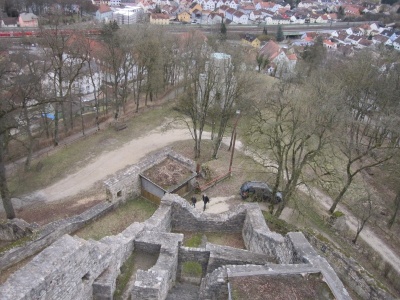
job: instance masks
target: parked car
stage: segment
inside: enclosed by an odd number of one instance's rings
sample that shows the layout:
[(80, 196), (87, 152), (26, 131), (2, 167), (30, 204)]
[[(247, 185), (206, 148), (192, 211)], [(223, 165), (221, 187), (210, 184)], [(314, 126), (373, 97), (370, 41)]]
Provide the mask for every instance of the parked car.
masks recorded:
[(256, 201), (268, 201), (274, 204), (276, 204), (282, 201), (282, 196), (281, 192), (277, 192), (275, 196), (275, 197), (274, 201), (272, 195), (272, 190), (268, 185), (268, 184), (264, 182), (254, 181), (248, 181), (244, 183), (243, 184), (240, 189), (240, 194), (243, 200), (249, 198), (247, 197), (251, 197)]

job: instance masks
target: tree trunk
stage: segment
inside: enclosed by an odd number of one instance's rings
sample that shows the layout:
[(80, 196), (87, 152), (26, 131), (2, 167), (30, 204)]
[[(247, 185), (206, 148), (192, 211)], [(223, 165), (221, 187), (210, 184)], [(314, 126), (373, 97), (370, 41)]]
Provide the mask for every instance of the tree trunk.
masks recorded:
[(388, 222), (388, 226), (390, 230), (396, 219), (398, 212), (400, 209), (400, 190), (399, 190), (396, 195), (395, 202), (395, 208), (394, 212), (392, 216)]
[(59, 110), (59, 105), (58, 101), (55, 105), (54, 122), (54, 146), (58, 146), (59, 142), (59, 116), (58, 118)]
[(63, 130), (66, 137), (68, 130), (68, 124), (66, 116), (67, 116), (65, 107), (65, 103), (63, 101), (61, 104), (62, 119), (63, 121), (62, 125), (63, 123)]
[(330, 213), (333, 213), (335, 210), (338, 204), (342, 199), (344, 194), (345, 194), (352, 182), (353, 177), (351, 176), (349, 176), (345, 185), (342, 189), (339, 194), (335, 199), (330, 209), (329, 210)]
[(16, 217), (14, 209), (11, 200), (11, 196), (9, 191), (6, 177), (5, 162), (5, 140), (4, 142), (5, 137), (5, 133), (1, 133), (0, 136), (0, 192), (3, 204), (7, 219), (13, 219)]
[(81, 118), (82, 134), (85, 135), (84, 117), (84, 109), (82, 105), (82, 101), (80, 98), (80, 102)]
[(72, 131), (74, 127), (74, 123), (73, 108), (73, 103), (72, 99), (70, 99), (71, 103), (70, 101), (70, 128)]
[(30, 128), (31, 124), (29, 116), (27, 107), (24, 107), (23, 111), (24, 113), (24, 117), (26, 121), (26, 128), (28, 139), (27, 143), (28, 141), (27, 149), (28, 151), (25, 163), (25, 171), (29, 170), (31, 163), (32, 156), (33, 150), (33, 136)]

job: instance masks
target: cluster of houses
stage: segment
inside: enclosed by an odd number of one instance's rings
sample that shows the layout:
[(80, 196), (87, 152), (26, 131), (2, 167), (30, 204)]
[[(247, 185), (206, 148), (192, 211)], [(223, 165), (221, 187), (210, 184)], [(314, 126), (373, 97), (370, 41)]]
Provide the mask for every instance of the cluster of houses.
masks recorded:
[(375, 48), (383, 46), (388, 47), (393, 47), (395, 50), (400, 51), (400, 31), (390, 27), (381, 27), (374, 23), (372, 24), (365, 24), (359, 27), (353, 27), (346, 29), (322, 33), (310, 32), (304, 33), (300, 40), (292, 42), (295, 45), (305, 46), (314, 44), (316, 37), (319, 36), (323, 38), (323, 46), (328, 50), (345, 52), (344, 51), (352, 53), (354, 50), (368, 48)]
[(150, 14), (151, 22), (164, 25), (174, 21), (178, 21), (186, 23), (216, 24), (222, 22), (228, 23), (244, 24), (264, 23), (268, 25), (316, 23), (326, 23), (338, 21), (338, 12), (344, 16), (351, 16), (355, 17), (365, 13), (374, 14), (380, 12), (382, 8), (380, 4), (367, 3), (353, 4), (355, 2), (343, 1), (343, 2), (327, 0), (304, 0), (298, 3), (296, 8), (292, 6), (288, 3), (283, 1), (267, 2), (260, 0), (254, 0), (250, 1), (242, 0), (159, 0), (152, 1), (146, 0), (138, 0), (134, 3), (133, 0), (113, 0), (107, 1), (93, 0), (93, 3), (99, 6), (99, 12), (95, 14), (97, 19), (103, 21), (112, 19), (112, 14), (120, 14), (121, 7), (141, 8), (142, 12)]
[(31, 13), (22, 13), (17, 17), (8, 17), (0, 18), (0, 27), (38, 27), (38, 18), (35, 14)]
[[(366, 48), (393, 47), (395, 50), (400, 51), (400, 31), (390, 27), (381, 27), (375, 23), (362, 25), (358, 27), (351, 27), (347, 29), (339, 30), (332, 30), (328, 32), (305, 32), (300, 39), (292, 40), (284, 45), (291, 45), (287, 48), (283, 48), (275, 42), (270, 41), (263, 45), (256, 35), (250, 34), (243, 34), (241, 37), (241, 43), (257, 50), (259, 54), (266, 55), (271, 63), (276, 65), (283, 64), (290, 70), (293, 70), (297, 60), (295, 54), (298, 50), (295, 51), (294, 48), (300, 49), (306, 46), (310, 46), (314, 44), (319, 37), (322, 41), (323, 47), (330, 51), (338, 51), (345, 55), (349, 56), (353, 55), (355, 51)], [(271, 74), (275, 69), (269, 69), (267, 72)]]

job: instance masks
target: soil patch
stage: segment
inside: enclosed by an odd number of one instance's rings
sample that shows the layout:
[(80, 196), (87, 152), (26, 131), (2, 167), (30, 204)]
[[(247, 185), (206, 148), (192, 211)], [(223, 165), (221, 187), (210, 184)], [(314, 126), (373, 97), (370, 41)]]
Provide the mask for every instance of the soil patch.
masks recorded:
[(306, 300), (311, 299), (335, 299), (327, 285), (320, 274), (308, 274), (304, 276), (300, 275), (270, 276), (265, 275), (261, 276), (241, 277), (230, 278), (230, 282), (233, 290), (233, 299), (273, 300), (288, 299)]
[(183, 165), (177, 161), (171, 158), (166, 158), (165, 160), (142, 173), (143, 175), (150, 180), (166, 190), (183, 182), (187, 178), (192, 175), (192, 171), (187, 168)]
[[(86, 197), (72, 199), (60, 202), (43, 203), (36, 203), (28, 206), (24, 206), (17, 210), (18, 218), (22, 219), (29, 223), (36, 223), (39, 225), (44, 225), (52, 222), (58, 220), (63, 219), (77, 215), (102, 202), (106, 200), (99, 197), (94, 197), (90, 196)], [(0, 218), (6, 219), (5, 212), (0, 212)]]

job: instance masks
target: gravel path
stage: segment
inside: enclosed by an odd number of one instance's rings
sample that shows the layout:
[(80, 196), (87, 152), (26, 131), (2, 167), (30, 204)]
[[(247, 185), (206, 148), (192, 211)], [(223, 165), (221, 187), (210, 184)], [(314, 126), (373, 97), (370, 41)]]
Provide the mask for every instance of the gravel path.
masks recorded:
[(93, 187), (99, 181), (105, 180), (109, 176), (114, 174), (118, 171), (138, 162), (150, 152), (164, 147), (174, 142), (191, 138), (188, 130), (182, 129), (174, 129), (166, 133), (162, 132), (161, 128), (157, 128), (149, 133), (145, 136), (132, 141), (117, 149), (103, 154), (97, 158), (94, 162), (84, 167), (77, 172), (68, 176), (54, 184), (50, 186), (31, 194), (21, 197), (20, 200), (24, 203), (28, 204), (39, 201), (49, 202), (61, 200), (78, 194)]

